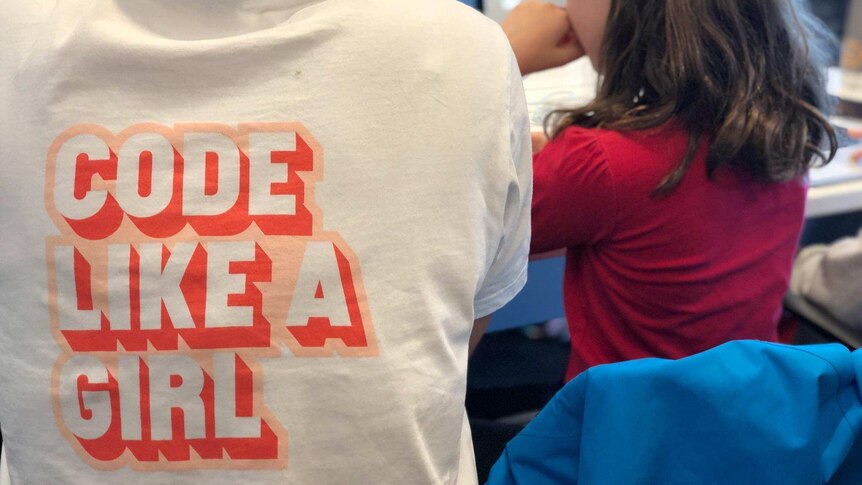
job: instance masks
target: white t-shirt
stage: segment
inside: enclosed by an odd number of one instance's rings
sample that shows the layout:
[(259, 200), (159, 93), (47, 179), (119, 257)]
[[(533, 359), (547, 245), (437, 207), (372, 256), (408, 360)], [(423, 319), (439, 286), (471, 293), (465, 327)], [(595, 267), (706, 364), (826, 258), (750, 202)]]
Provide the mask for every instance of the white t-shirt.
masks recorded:
[(489, 314), (510, 300), (525, 283), (531, 186), (528, 122), (518, 70), (505, 38), (496, 24), (452, 0), (81, 0), (77, 1), (5, 0), (0, 5), (0, 232), (0, 420), (9, 475), (13, 484), (262, 483), (317, 484), (465, 484), (477, 481), (463, 407), (468, 339), (474, 318)]

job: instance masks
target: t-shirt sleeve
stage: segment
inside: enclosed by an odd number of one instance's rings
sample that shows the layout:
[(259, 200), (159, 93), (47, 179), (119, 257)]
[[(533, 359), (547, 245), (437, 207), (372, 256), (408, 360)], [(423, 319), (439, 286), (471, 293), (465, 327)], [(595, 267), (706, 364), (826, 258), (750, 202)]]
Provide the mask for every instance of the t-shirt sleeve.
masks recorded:
[(617, 195), (607, 156), (593, 130), (571, 127), (549, 143), (533, 157), (534, 181), (534, 193), (532, 205), (532, 238), (531, 253), (540, 253), (566, 248), (600, 243), (610, 237), (614, 227), (618, 209)]
[(830, 245), (814, 245), (803, 249), (796, 258), (790, 283), (791, 291), (824, 308), (830, 313), (855, 328), (862, 327), (862, 286), (862, 231), (855, 237), (842, 239)]
[(499, 238), (489, 242), (488, 254), (492, 256), (486, 272), (474, 299), (474, 317), (479, 318), (489, 315), (507, 303), (522, 289), (526, 282), (530, 239), (530, 209), (532, 193), (532, 174), (530, 128), (525, 97), (519, 69), (514, 55), (510, 55), (508, 114), (506, 121), (508, 125), (508, 141), (510, 158), (507, 162), (509, 174), (509, 181), (502, 219), (502, 228)]

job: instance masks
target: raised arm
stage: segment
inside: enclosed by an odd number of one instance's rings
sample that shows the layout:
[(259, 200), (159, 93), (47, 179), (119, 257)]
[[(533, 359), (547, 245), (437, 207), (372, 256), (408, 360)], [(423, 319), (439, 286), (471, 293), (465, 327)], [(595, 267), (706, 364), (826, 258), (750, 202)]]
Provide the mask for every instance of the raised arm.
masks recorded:
[(584, 55), (584, 50), (578, 42), (565, 10), (552, 4), (535, 0), (527, 0), (514, 8), (502, 23), (502, 28), (509, 40), (518, 62), (521, 73), (523, 75), (563, 65)]

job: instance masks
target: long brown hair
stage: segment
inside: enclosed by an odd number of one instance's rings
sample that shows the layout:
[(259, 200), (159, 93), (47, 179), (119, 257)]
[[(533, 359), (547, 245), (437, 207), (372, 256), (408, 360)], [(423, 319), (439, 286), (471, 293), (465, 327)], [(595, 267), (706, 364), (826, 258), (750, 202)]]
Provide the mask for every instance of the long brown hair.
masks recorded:
[(770, 183), (797, 178), (818, 162), (825, 164), (833, 158), (837, 147), (835, 132), (825, 116), (829, 110), (825, 84), (825, 52), (818, 47), (818, 27), (810, 14), (791, 0), (612, 0), (598, 67), (601, 80), (596, 100), (579, 109), (554, 111), (546, 120), (546, 129), (553, 138), (570, 125), (626, 131), (654, 128), (674, 119), (680, 120), (690, 135), (689, 149), (680, 163), (656, 188), (656, 195), (668, 194), (681, 180), (692, 162), (702, 136), (710, 140), (706, 166), (710, 178), (719, 167), (728, 166)]

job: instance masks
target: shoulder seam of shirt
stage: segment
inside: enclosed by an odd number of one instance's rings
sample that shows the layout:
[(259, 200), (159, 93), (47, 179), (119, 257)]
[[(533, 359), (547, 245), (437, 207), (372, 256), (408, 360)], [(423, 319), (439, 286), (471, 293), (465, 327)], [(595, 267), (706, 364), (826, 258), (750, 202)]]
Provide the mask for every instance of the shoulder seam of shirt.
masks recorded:
[(504, 93), (506, 105), (506, 111), (505, 116), (507, 125), (508, 139), (508, 151), (510, 155), (510, 161), (514, 167), (518, 167), (521, 163), (515, 159), (514, 148), (512, 145), (512, 134), (514, 131), (514, 126), (512, 118), (512, 95), (511, 93), (513, 80), (512, 67), (512, 62), (514, 61), (517, 67), (517, 60), (513, 59), (514, 55), (513, 53), (507, 52), (505, 57), (509, 65), (506, 70), (507, 72), (507, 82), (506, 89)]
[[(605, 148), (601, 138), (601, 133), (590, 133), (590, 145), (595, 145), (599, 153), (601, 162), (607, 172), (611, 187), (612, 194), (611, 195), (614, 205), (613, 210), (612, 223), (609, 229), (608, 238), (609, 240), (611, 235), (616, 234), (618, 226), (620, 205), (617, 183), (612, 167), (608, 160), (609, 159), (608, 152)], [(584, 131), (590, 131), (589, 129)]]

